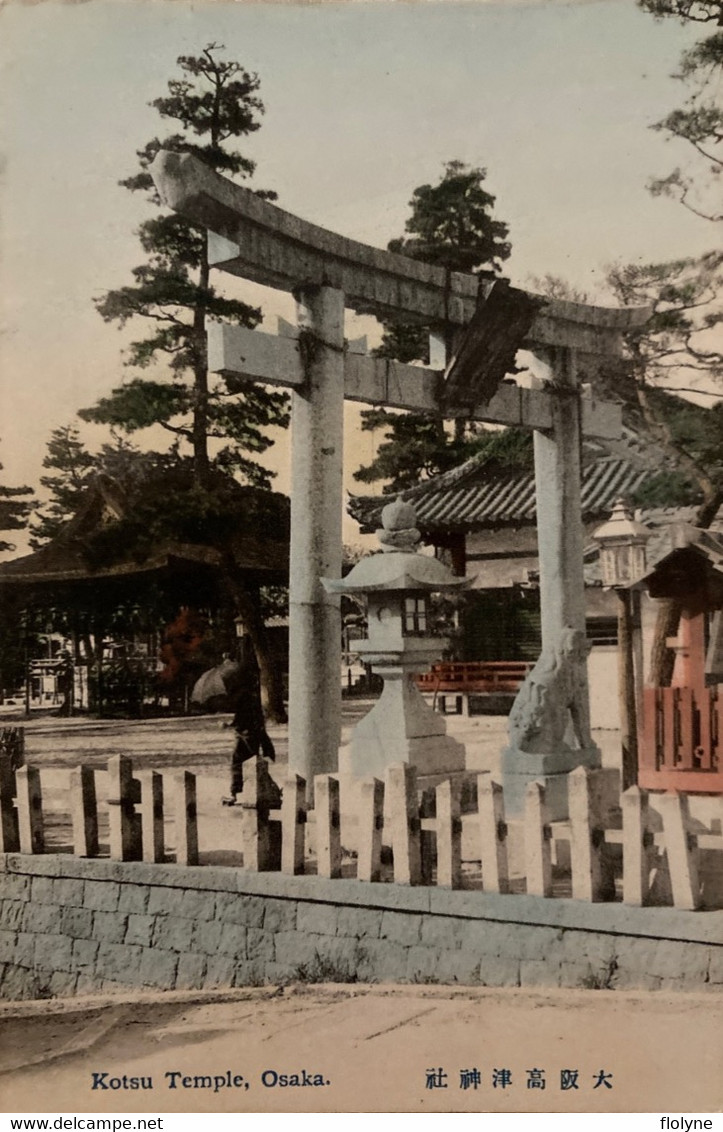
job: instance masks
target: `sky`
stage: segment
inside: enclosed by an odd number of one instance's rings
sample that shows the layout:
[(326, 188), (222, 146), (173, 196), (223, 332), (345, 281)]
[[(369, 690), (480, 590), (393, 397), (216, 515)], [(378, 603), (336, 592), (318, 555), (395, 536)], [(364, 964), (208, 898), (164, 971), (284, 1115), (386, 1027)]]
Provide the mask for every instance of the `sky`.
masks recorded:
[[(494, 4), (485, 0), (385, 0), (295, 4), (213, 0), (90, 0), (74, 3), (10, 3), (0, 8), (0, 304), (0, 458), (3, 483), (37, 483), (49, 434), (133, 373), (123, 366), (122, 347), (143, 333), (140, 325), (121, 332), (100, 320), (92, 299), (130, 281), (130, 269), (145, 260), (133, 233), (151, 208), (117, 183), (135, 170), (134, 151), (166, 128), (148, 102), (163, 93), (180, 54), (196, 54), (211, 41), (260, 77), (265, 111), (262, 128), (243, 142), (243, 151), (258, 163), (254, 185), (276, 189), (281, 207), (350, 237), (381, 247), (402, 233), (414, 187), (440, 178), (445, 162), (455, 158), (486, 169), (497, 217), (509, 224), (513, 253), (504, 270), (516, 284), (552, 272), (599, 299), (607, 263), (657, 261), (704, 252), (715, 242), (710, 226), (671, 201), (651, 198), (645, 184), (687, 158), (685, 147), (650, 129), (653, 123), (682, 101), (685, 89), (670, 76), (696, 30), (649, 17), (630, 0), (514, 0)], [(350, 475), (360, 462), (368, 462), (381, 436), (359, 435), (357, 410), (349, 407), (347, 437), (347, 487), (360, 492)], [(274, 330), (274, 315), (294, 316), (290, 297), (247, 285), (243, 295), (264, 308), (265, 329)], [(288, 442), (283, 436), (269, 458), (279, 490), (288, 490)], [(107, 438), (98, 426), (83, 426), (91, 447)]]

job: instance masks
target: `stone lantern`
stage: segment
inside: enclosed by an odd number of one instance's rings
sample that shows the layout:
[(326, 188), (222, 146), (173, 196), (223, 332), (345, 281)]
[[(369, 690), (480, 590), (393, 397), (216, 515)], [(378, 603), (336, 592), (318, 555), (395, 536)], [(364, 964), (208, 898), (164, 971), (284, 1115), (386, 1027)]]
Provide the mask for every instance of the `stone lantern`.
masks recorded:
[(459, 591), (469, 585), (472, 579), (457, 578), (437, 559), (416, 553), (420, 537), (413, 507), (399, 499), (382, 509), (382, 529), (377, 531), (382, 552), (359, 561), (344, 580), (321, 579), (328, 592), (367, 596), (368, 637), (355, 645), (360, 655), (384, 681), (383, 691), (375, 706), (353, 731), (345, 769), (355, 776), (383, 775), (387, 767), (404, 762), (415, 766), (419, 774), (441, 774), (465, 769), (465, 747), (446, 733), (445, 719), (427, 704), (416, 685), (415, 676), (439, 658), (449, 641), (431, 634), (428, 602), (431, 593)]
[(648, 528), (635, 521), (631, 510), (622, 499), (618, 499), (615, 503), (609, 520), (594, 531), (593, 536), (600, 548), (600, 562), (603, 586), (613, 588), (624, 588), (640, 580), (646, 573), (646, 545), (650, 536)]

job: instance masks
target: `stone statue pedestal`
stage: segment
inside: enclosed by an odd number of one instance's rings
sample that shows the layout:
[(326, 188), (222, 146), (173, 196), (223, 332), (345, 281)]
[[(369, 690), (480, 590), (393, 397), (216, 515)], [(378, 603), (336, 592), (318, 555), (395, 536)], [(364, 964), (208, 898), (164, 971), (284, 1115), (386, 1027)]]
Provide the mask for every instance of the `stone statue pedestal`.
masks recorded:
[(524, 812), (527, 786), (532, 782), (539, 781), (545, 786), (550, 821), (566, 820), (569, 816), (568, 801), (568, 774), (580, 765), (594, 769), (601, 767), (601, 752), (595, 744), (585, 748), (572, 748), (561, 745), (557, 752), (539, 753), (524, 751), (510, 745), (501, 752), (501, 767), (506, 813), (515, 816), (521, 816)]
[(348, 770), (358, 778), (372, 775), (383, 777), (388, 767), (403, 762), (415, 765), (418, 775), (441, 774), (465, 770), (465, 746), (446, 733), (445, 719), (427, 704), (416, 685), (415, 674), (427, 667), (418, 660), (386, 661), (376, 653), (372, 659), (374, 670), (384, 678), (383, 692), (376, 704), (354, 729), (349, 746)]

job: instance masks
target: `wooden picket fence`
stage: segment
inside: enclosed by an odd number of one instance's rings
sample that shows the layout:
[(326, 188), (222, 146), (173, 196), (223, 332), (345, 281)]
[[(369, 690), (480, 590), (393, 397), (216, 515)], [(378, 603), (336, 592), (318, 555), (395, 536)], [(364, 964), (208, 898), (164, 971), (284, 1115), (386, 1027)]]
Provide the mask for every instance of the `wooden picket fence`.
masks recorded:
[[(244, 869), (298, 875), (309, 873), (328, 878), (355, 877), (361, 881), (478, 889), (498, 893), (523, 892), (536, 896), (568, 895), (586, 901), (622, 900), (633, 905), (668, 902), (679, 908), (698, 909), (705, 903), (699, 863), (704, 852), (723, 851), (723, 837), (691, 823), (687, 795), (657, 795), (655, 815), (646, 792), (635, 786), (623, 793), (620, 807), (609, 806), (604, 771), (579, 768), (569, 775), (569, 821), (550, 823), (543, 784), (535, 782), (528, 787), (524, 815), (515, 823), (519, 859), (511, 878), (510, 835), (502, 788), (487, 774), (446, 779), (431, 789), (419, 791), (414, 768), (404, 765), (390, 767), (384, 779), (370, 778), (346, 784), (343, 814), (338, 776), (322, 775), (314, 778), (314, 806), (308, 807), (306, 781), (292, 774), (281, 787), (270, 776), (266, 762), (261, 758), (245, 763), (244, 790), (232, 816), (238, 824)], [(110, 860), (167, 861), (167, 817), (171, 823), (175, 860), (180, 865), (199, 864), (196, 782), (193, 773), (144, 771), (135, 777), (130, 758), (119, 754), (107, 760), (108, 795), (102, 816)], [(39, 768), (32, 766), (11, 767), (8, 757), (0, 759), (0, 851), (38, 854), (47, 851)], [(83, 857), (100, 856), (99, 813), (94, 769), (84, 765), (68, 773), (73, 854)], [(662, 865), (669, 895), (661, 900), (659, 880)], [(344, 851), (344, 833), (355, 843), (354, 851)], [(561, 892), (560, 875), (568, 878)]]

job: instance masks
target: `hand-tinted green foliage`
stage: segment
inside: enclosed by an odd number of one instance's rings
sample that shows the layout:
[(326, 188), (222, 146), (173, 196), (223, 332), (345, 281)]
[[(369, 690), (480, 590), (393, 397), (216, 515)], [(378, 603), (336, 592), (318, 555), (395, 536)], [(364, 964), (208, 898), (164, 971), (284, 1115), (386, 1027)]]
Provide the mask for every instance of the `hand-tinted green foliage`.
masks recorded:
[[(177, 214), (162, 213), (144, 221), (137, 234), (148, 261), (132, 270), (133, 283), (111, 291), (98, 300), (97, 308), (104, 320), (123, 326), (138, 317), (151, 325), (151, 333), (131, 344), (126, 361), (129, 366), (144, 369), (155, 366), (152, 379), (135, 377), (80, 414), (83, 419), (134, 432), (158, 424), (192, 450), (196, 479), (203, 482), (214, 459), (213, 439), (226, 441), (218, 462), (256, 485), (268, 486), (272, 475), (248, 455), (263, 453), (273, 443), (266, 431), (270, 426), (285, 426), (289, 421), (286, 395), (254, 386), (232, 390), (225, 380), (208, 374), (206, 352), (207, 321), (220, 319), (252, 328), (259, 323), (261, 311), (238, 299), (222, 296), (210, 280), (205, 231), (190, 224)], [(237, 63), (219, 58), (220, 47), (212, 43), (198, 57), (182, 56), (177, 61), (183, 76), (168, 82), (168, 94), (151, 102), (161, 117), (174, 122), (177, 131), (162, 139), (153, 138), (137, 153), (140, 171), (120, 183), (129, 190), (146, 192), (154, 208), (161, 205), (148, 168), (160, 149), (191, 153), (225, 175), (250, 177), (255, 164), (235, 149), (233, 143), (258, 129), (264, 109), (258, 94), (260, 79)]]
[(723, 177), (723, 97), (721, 83), (723, 76), (723, 0), (638, 0), (640, 6), (658, 19), (673, 18), (682, 22), (698, 24), (710, 33), (683, 53), (676, 77), (686, 84), (688, 95), (682, 107), (676, 108), (655, 124), (654, 129), (664, 132), (670, 137), (689, 143), (693, 162), (685, 167), (677, 167), (667, 176), (653, 180), (650, 185), (653, 194), (672, 196), (698, 215), (714, 221), (723, 220), (723, 211), (720, 206)]
[[(507, 225), (492, 216), (496, 198), (483, 187), (487, 174), (485, 169), (469, 167), (458, 160), (447, 163), (439, 184), (419, 186), (413, 194), (404, 236), (389, 243), (389, 250), (455, 271), (468, 273), (499, 272), (501, 263), (511, 255)], [(362, 428), (367, 431), (386, 429), (386, 437), (372, 463), (355, 473), (355, 478), (366, 483), (389, 479), (388, 491), (400, 490), (462, 462), (486, 443), (486, 433), (479, 428), (458, 426), (452, 438), (445, 429), (442, 421), (413, 414), (374, 409), (362, 413)], [(381, 346), (375, 351), (378, 356), (393, 358), (406, 363), (418, 360), (428, 363), (429, 328), (391, 320), (383, 322), (385, 329)]]

